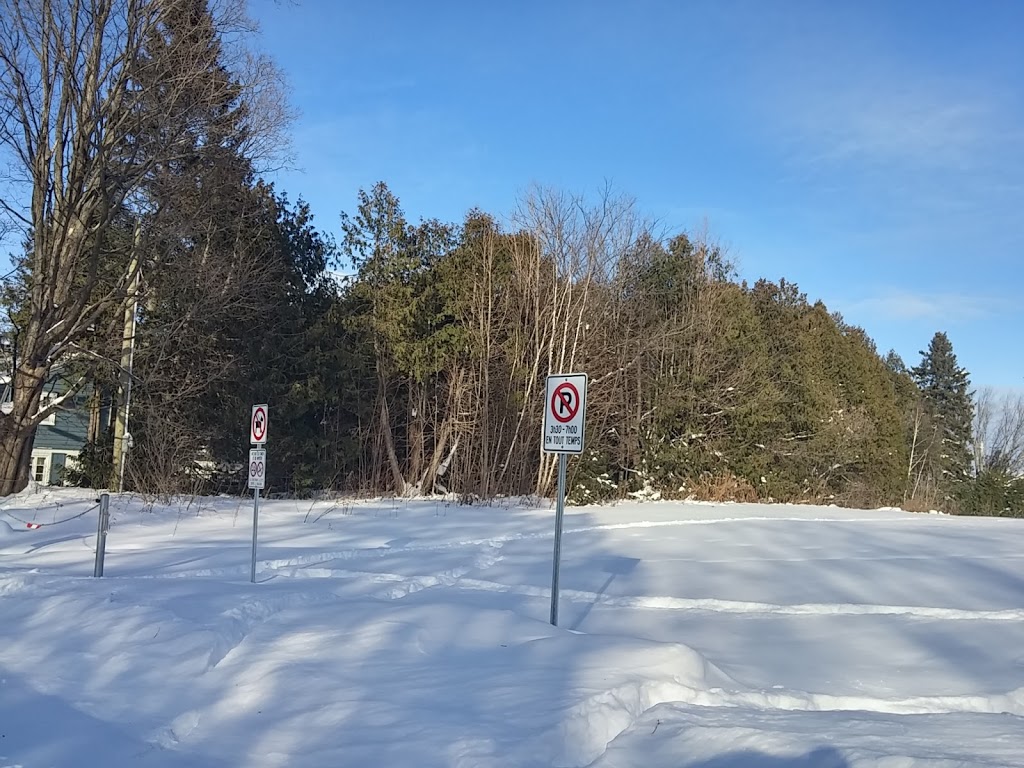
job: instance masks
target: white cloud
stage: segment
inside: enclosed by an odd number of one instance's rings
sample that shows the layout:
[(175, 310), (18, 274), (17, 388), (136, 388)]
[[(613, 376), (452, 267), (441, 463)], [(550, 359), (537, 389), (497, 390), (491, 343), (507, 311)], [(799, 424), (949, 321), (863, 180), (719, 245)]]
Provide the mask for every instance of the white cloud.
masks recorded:
[(806, 116), (804, 128), (805, 136), (817, 136), (821, 151), (820, 159), (840, 162), (844, 160), (907, 161), (920, 165), (964, 170), (974, 165), (979, 151), (986, 147), (993, 122), (992, 111), (984, 104), (934, 102), (915, 94), (894, 95), (867, 94), (833, 101), (818, 114)]
[(970, 320), (992, 316), (1001, 312), (1012, 311), (1012, 303), (1005, 299), (986, 296), (975, 296), (952, 293), (917, 293), (901, 290), (889, 290), (880, 295), (843, 303), (843, 313), (863, 317), (898, 320), (940, 319), (949, 322)]
[(1008, 152), (1024, 144), (1024, 134), (1005, 94), (987, 84), (935, 81), (928, 79), (885, 79), (879, 75), (847, 76), (835, 81), (794, 86), (771, 107), (775, 122), (783, 132), (795, 160), (814, 165), (852, 165), (890, 169), (894, 166), (966, 172), (997, 168)]

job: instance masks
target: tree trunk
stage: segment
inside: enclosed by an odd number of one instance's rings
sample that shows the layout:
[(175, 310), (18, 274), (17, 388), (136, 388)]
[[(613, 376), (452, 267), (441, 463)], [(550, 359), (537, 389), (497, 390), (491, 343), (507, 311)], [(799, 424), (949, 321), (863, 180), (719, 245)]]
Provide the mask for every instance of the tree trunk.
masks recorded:
[(424, 467), (426, 452), (426, 402), (425, 385), (410, 379), (408, 400), (409, 404), (408, 423), (408, 448), (409, 456), (408, 465), (409, 477), (413, 480), (421, 475)]
[(28, 485), (31, 453), (37, 426), (33, 422), (49, 372), (48, 367), (23, 364), (18, 366), (14, 376), (12, 409), (10, 414), (0, 414), (0, 497), (21, 491)]
[(101, 430), (100, 425), (101, 391), (99, 387), (94, 387), (90, 396), (88, 404), (89, 420), (86, 438), (87, 442), (94, 443), (98, 442)]
[(384, 441), (387, 458), (392, 474), (396, 494), (400, 496), (406, 493), (406, 485), (396, 453), (395, 448), (389, 410), (385, 393), (383, 390), (380, 395), (380, 415), (381, 421), (380, 426)]
[[(433, 492), (440, 467), (446, 462), (450, 462), (452, 458), (451, 454), (458, 442), (455, 431), (460, 405), (464, 399), (466, 380), (466, 369), (460, 368), (451, 375), (446, 407), (442, 422), (435, 434), (435, 442), (431, 458), (420, 478), (420, 491), (425, 494)], [(449, 449), (449, 442), (453, 441), (453, 448)]]
[(909, 495), (913, 500), (917, 484), (915, 483), (912, 490), (911, 483), (919, 434), (921, 415), (919, 406), (915, 411), (914, 423), (914, 427), (907, 472), (907, 477), (903, 497), (904, 504), (906, 503)]

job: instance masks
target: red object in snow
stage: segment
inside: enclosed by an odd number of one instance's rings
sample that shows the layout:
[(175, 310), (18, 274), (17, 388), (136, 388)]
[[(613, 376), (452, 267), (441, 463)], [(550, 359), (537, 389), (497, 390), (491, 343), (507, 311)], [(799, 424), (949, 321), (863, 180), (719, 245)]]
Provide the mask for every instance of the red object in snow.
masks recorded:
[(26, 526), (29, 529), (38, 529), (42, 527), (41, 524), (35, 523), (27, 523)]

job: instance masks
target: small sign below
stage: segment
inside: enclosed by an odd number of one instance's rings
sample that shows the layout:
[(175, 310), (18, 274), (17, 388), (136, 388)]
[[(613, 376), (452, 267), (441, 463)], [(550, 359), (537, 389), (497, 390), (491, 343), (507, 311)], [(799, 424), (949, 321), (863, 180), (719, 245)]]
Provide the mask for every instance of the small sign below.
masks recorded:
[(255, 445), (262, 445), (266, 444), (267, 440), (268, 416), (269, 408), (267, 404), (259, 404), (252, 407), (250, 438), (251, 443)]
[(545, 452), (578, 454), (583, 452), (585, 431), (586, 394), (588, 378), (586, 374), (560, 374), (547, 377), (542, 446)]
[(251, 449), (249, 453), (248, 474), (248, 489), (261, 490), (265, 488), (266, 464), (266, 449)]

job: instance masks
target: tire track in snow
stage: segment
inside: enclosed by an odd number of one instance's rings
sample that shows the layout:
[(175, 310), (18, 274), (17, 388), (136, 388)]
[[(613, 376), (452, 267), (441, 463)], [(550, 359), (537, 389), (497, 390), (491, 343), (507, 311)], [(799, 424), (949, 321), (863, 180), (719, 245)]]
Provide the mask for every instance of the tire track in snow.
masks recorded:
[[(549, 531), (515, 532), (488, 537), (435, 543), (412, 544), (395, 547), (350, 548), (305, 554), (284, 558), (260, 560), (258, 564), (261, 570), (266, 568), (276, 570), (322, 564), (330, 561), (369, 558), (381, 558), (396, 554), (439, 552), (488, 546), (501, 546), (510, 542), (549, 539), (553, 534)], [(752, 522), (838, 524), (857, 523), (916, 523), (914, 518), (881, 519), (877, 518), (826, 518), (751, 516), (743, 517), (657, 521), (637, 521), (574, 527), (567, 527), (562, 534), (567, 536), (606, 531), (688, 526), (701, 526)], [(249, 564), (233, 566), (187, 569), (167, 573), (138, 575), (131, 577), (140, 579), (213, 578), (237, 576), (249, 573)], [(907, 559), (902, 556), (893, 556), (892, 559)], [(770, 558), (751, 558), (757, 560)]]
[(262, 598), (249, 599), (221, 613), (215, 625), (205, 628), (214, 634), (214, 639), (207, 663), (207, 669), (213, 669), (243, 642), (254, 629), (279, 614), (292, 608), (305, 607), (337, 600), (336, 596), (332, 594), (302, 593), (300, 592)]
[[(372, 572), (337, 569), (319, 569), (310, 567), (332, 562), (365, 559), (381, 559), (389, 556), (416, 553), (440, 552), (477, 547), (500, 549), (506, 542), (514, 540), (545, 537), (551, 534), (514, 534), (506, 537), (498, 537), (431, 544), (396, 547), (355, 548), (306, 554), (283, 558), (258, 560), (258, 573), (272, 572), (276, 575), (285, 575), (302, 578), (304, 574), (314, 578), (359, 576), (372, 575)], [(155, 579), (220, 578), (247, 575), (250, 570), (250, 564), (232, 566), (185, 569), (164, 573), (135, 575), (122, 578)], [(380, 574), (383, 578), (389, 574)], [(406, 577), (394, 577), (398, 580)]]
[[(550, 589), (526, 585), (511, 585), (489, 580), (464, 578), (471, 573), (490, 568), (502, 559), (501, 551), (506, 542), (550, 537), (549, 533), (516, 533), (504, 536), (427, 545), (351, 549), (260, 561), (260, 572), (286, 578), (363, 579), (395, 586), (379, 594), (384, 598), (399, 599), (424, 589), (441, 586), (457, 586), (463, 589), (515, 594), (528, 597), (549, 598)], [(571, 602), (635, 609), (695, 611), (740, 615), (833, 616), (888, 615), (932, 620), (1001, 621), (1024, 621), (1024, 609), (982, 610), (919, 606), (837, 603), (778, 604), (710, 598), (691, 598), (671, 596), (616, 596), (580, 590), (561, 589), (560, 596)], [(438, 552), (475, 546), (483, 549), (472, 563), (434, 573), (407, 575), (365, 570), (316, 567), (325, 563), (421, 552)], [(172, 579), (239, 576), (249, 573), (247, 565), (219, 568), (194, 569), (165, 573), (118, 577), (113, 579)], [(569, 529), (566, 534), (598, 530), (639, 528), (740, 521), (753, 518), (736, 518), (727, 520), (654, 522), (646, 521)], [(36, 575), (11, 574), (0, 577), (0, 594), (13, 594), (40, 587), (36, 582)], [(780, 520), (784, 518), (762, 518), (766, 520)], [(249, 622), (250, 628), (260, 621)]]
[(501, 549), (503, 545), (499, 543), (494, 543), (478, 554), (473, 563), (456, 567), (425, 575), (404, 575), (371, 571), (295, 566), (282, 567), (274, 569), (275, 575), (291, 578), (345, 578), (350, 579), (361, 578), (384, 584), (393, 583), (397, 585), (384, 591), (377, 596), (387, 599), (400, 599), (414, 593), (431, 587), (456, 585), (465, 575), (478, 570), (486, 570), (502, 560)]
[[(602, 606), (662, 610), (707, 611), (715, 613), (808, 616), (894, 615), (925, 619), (956, 620), (1024, 621), (1024, 609), (978, 610), (932, 607), (865, 604), (815, 603), (789, 605), (707, 598), (692, 598), (665, 596), (615, 596), (585, 591), (560, 589), (560, 597), (572, 602), (591, 603)], [(520, 585), (509, 585), (483, 580), (464, 580), (459, 581), (458, 587), (471, 590), (503, 592), (532, 597), (550, 597), (550, 589)]]
[[(902, 616), (922, 620), (1024, 622), (1024, 609), (985, 610), (919, 606), (843, 603), (779, 604), (711, 598), (692, 598), (668, 596), (615, 596), (582, 590), (560, 589), (560, 597), (571, 602), (632, 609), (703, 612), (743, 615), (821, 616), (867, 616), (871, 615)], [(292, 578), (362, 578), (383, 583), (395, 583), (394, 587), (383, 592), (380, 596), (398, 600), (428, 587), (446, 586), (475, 591), (513, 594), (527, 597), (550, 598), (549, 588), (526, 585), (512, 585), (481, 579), (464, 578), (471, 572), (489, 568), (501, 560), (500, 547), (495, 545), (491, 554), (482, 553), (472, 565), (461, 566), (432, 574), (410, 575), (344, 569), (293, 567), (277, 569), (275, 574)]]
[(853, 711), (899, 716), (957, 714), (983, 714), (1024, 716), (1024, 687), (1003, 694), (981, 695), (917, 696), (891, 699), (866, 696), (840, 696), (799, 691), (771, 690), (727, 691), (723, 689), (695, 687), (676, 680), (647, 680), (628, 684), (591, 695), (567, 711), (560, 724), (540, 738), (557, 757), (552, 764), (569, 768), (585, 768), (604, 754), (611, 742), (634, 726), (648, 710), (663, 704), (679, 704), (704, 708), (755, 709), (760, 711), (811, 712), (828, 711)]
[[(208, 660), (208, 669), (215, 667), (242, 643), (254, 629), (282, 612), (292, 608), (308, 606), (338, 600), (337, 596), (332, 593), (290, 593), (281, 596), (249, 599), (221, 614), (221, 619), (213, 629), (215, 641)], [(396, 582), (397, 586), (381, 595), (387, 599), (397, 599), (417, 591), (434, 586), (453, 584), (465, 574), (478, 569), (486, 569), (501, 560), (501, 545), (495, 545), (479, 554), (471, 566), (462, 566), (430, 575), (409, 577), (393, 574), (375, 574), (364, 572), (335, 571), (330, 569), (307, 568), (276, 569), (276, 575), (298, 576), (302, 578), (336, 578), (340, 576), (351, 578), (371, 577), (380, 582)]]

